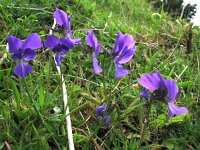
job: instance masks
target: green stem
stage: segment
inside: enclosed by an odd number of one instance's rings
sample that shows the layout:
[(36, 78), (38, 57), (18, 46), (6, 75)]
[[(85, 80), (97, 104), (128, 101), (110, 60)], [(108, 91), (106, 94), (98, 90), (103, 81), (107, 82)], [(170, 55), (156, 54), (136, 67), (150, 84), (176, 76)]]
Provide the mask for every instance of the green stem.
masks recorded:
[(149, 105), (146, 115), (144, 122), (144, 125), (141, 130), (140, 137), (140, 142), (138, 148), (139, 150), (141, 147), (141, 145), (143, 141), (144, 136), (147, 126), (149, 123), (149, 118), (151, 110), (152, 103), (152, 99), (150, 99)]
[(23, 92), (24, 94), (23, 89), (22, 79), (20, 77), (19, 79), (20, 90), (21, 96), (21, 101), (24, 102)]

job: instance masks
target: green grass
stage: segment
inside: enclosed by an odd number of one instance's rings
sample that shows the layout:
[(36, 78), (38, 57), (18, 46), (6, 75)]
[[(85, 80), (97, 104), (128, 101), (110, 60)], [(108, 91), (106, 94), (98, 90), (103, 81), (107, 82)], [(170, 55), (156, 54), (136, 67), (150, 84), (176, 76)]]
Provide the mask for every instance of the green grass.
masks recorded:
[[(180, 90), (179, 96), (177, 100), (177, 104), (188, 107), (190, 113), (184, 117), (180, 116), (173, 118), (167, 116), (167, 105), (160, 102), (154, 102), (150, 114), (150, 124), (146, 130), (142, 145), (142, 149), (160, 148), (180, 150), (189, 149), (199, 149), (200, 128), (199, 109), (199, 99), (200, 91), (199, 74), (200, 70), (199, 63), (200, 32), (198, 28), (193, 27), (193, 46), (192, 53), (186, 55), (186, 40), (189, 30), (187, 23), (183, 20), (176, 20), (171, 18), (166, 14), (153, 9), (145, 0), (119, 0), (115, 1), (109, 0), (83, 0), (55, 1), (51, 0), (47, 2), (43, 0), (32, 1), (20, 0), (14, 1), (10, 0), (6, 0), (0, 3), (0, 58), (5, 53), (9, 54), (0, 67), (0, 149), (5, 149), (9, 146), (13, 149), (68, 149), (67, 145), (68, 143), (65, 122), (65, 117), (63, 113), (62, 91), (61, 86), (60, 77), (56, 71), (55, 65), (51, 60), (51, 53), (41, 55), (45, 50), (43, 48), (37, 51), (38, 54), (35, 60), (31, 62), (34, 66), (34, 72), (30, 73), (24, 81), (14, 75), (13, 68), (15, 65), (12, 60), (11, 55), (5, 50), (6, 40), (9, 35), (14, 35), (24, 40), (30, 33), (35, 32), (39, 33), (44, 42), (48, 32), (47, 26), (53, 25), (53, 13), (56, 7), (65, 10), (71, 17), (71, 21), (74, 37), (81, 37), (82, 43), (87, 46), (84, 40), (88, 29), (94, 29), (96, 35), (103, 45), (112, 51), (118, 31), (131, 34), (135, 39), (137, 43), (137, 48), (135, 58), (125, 67), (132, 70), (130, 74), (119, 80), (114, 79), (114, 67), (113, 60), (108, 57), (104, 58), (103, 52), (99, 57), (100, 65), (104, 66), (105, 74), (105, 80), (102, 74), (98, 75), (94, 75), (92, 67), (92, 58), (78, 47), (66, 55), (61, 67), (66, 82), (73, 129), (74, 140), (76, 149), (94, 149), (94, 147), (100, 147), (103, 149), (136, 149), (140, 141), (140, 132), (146, 110), (146, 101), (140, 99), (139, 93), (141, 89), (133, 86), (142, 73), (150, 73), (158, 69), (164, 77), (176, 80), (179, 86)], [(110, 101), (114, 101), (120, 104), (121, 114), (116, 110), (112, 113), (111, 122), (111, 126), (107, 129), (97, 118), (94, 111), (96, 107), (103, 103)], [(43, 122), (38, 115), (34, 108), (35, 106), (43, 119)], [(61, 112), (55, 112), (55, 107), (60, 108)], [(23, 86), (26, 81), (27, 87)], [(103, 78), (105, 82), (105, 88), (103, 82)]]

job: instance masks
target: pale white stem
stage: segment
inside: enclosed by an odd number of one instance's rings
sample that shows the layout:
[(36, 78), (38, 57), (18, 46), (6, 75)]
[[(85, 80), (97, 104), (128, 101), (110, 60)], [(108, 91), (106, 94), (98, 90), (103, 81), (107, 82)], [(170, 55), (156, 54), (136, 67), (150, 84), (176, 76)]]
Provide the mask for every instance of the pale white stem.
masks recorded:
[(2, 64), (7, 57), (8, 48), (8, 44), (7, 42), (6, 48), (6, 52), (5, 52), (0, 60), (0, 66)]
[(184, 12), (185, 9), (187, 5), (183, 5), (182, 11), (180, 17), (182, 19)]
[[(62, 87), (63, 93), (63, 98), (65, 111), (66, 119), (67, 130), (68, 138), (69, 146), (69, 150), (74, 150), (74, 145), (73, 138), (72, 129), (71, 120), (69, 112), (69, 108), (68, 104), (67, 93), (65, 82), (63, 75), (62, 76), (60, 66), (58, 66), (56, 65), (57, 70), (59, 75), (61, 76)], [(54, 29), (56, 25), (56, 21), (54, 17), (54, 23), (52, 27)], [(51, 35), (53, 32), (51, 29), (49, 33)], [(56, 64), (55, 57), (54, 58), (55, 64)]]

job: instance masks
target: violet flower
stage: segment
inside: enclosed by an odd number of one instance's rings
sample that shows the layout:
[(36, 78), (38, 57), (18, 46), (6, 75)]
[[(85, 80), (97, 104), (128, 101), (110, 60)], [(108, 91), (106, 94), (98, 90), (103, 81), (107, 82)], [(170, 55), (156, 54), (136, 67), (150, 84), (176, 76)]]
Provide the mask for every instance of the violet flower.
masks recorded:
[(140, 96), (145, 99), (149, 99), (150, 98), (150, 94), (148, 89), (144, 89), (140, 92)]
[(101, 50), (101, 45), (97, 40), (97, 39), (94, 34), (92, 30), (88, 30), (88, 34), (85, 39), (88, 46), (91, 47), (92, 51), (91, 50), (91, 55), (93, 59), (93, 65), (94, 73), (97, 74), (101, 73), (102, 72), (102, 68), (98, 65), (98, 61), (97, 58)]
[(174, 80), (167, 79), (165, 80), (158, 71), (157, 73), (147, 74), (143, 74), (142, 73), (141, 78), (138, 79), (139, 84), (140, 84), (145, 88), (153, 92), (153, 95), (149, 98), (159, 100), (164, 100), (168, 105), (168, 115), (172, 117), (173, 117), (176, 115), (186, 114), (188, 113), (188, 109), (184, 107), (177, 107), (174, 102), (179, 91), (178, 87)]
[(118, 32), (118, 36), (116, 40), (116, 42), (114, 48), (113, 55), (115, 58), (115, 62), (116, 70), (115, 77), (118, 79), (128, 74), (129, 72), (129, 70), (123, 68), (122, 64), (129, 62), (135, 53), (136, 48), (135, 46), (135, 42), (132, 36), (128, 34), (123, 34), (120, 32)]
[(13, 60), (15, 61), (19, 60), (19, 63), (15, 66), (14, 71), (15, 74), (23, 78), (25, 78), (28, 74), (28, 73), (32, 72), (33, 68), (27, 62), (34, 59), (36, 55), (35, 51), (34, 50), (42, 47), (42, 43), (40, 38), (38, 34), (37, 33), (33, 33), (29, 35), (30, 36), (26, 38), (24, 42), (23, 42), (18, 38), (12, 35), (7, 38), (9, 48), (9, 52), (13, 54)]
[(97, 110), (95, 110), (99, 120), (100, 119), (103, 117), (103, 122), (105, 126), (106, 124), (107, 129), (109, 127), (110, 123), (110, 115), (109, 114), (105, 114), (105, 111), (107, 106), (105, 105), (100, 105), (100, 106), (95, 109)]
[[(72, 35), (70, 21), (70, 16), (67, 15), (63, 10), (56, 8), (56, 11), (54, 13), (54, 18), (55, 18), (58, 25), (64, 28), (64, 31), (71, 42), (75, 45), (79, 44), (80, 42), (80, 38), (73, 38)], [(67, 27), (67, 31), (66, 29)]]
[(52, 51), (56, 54), (55, 59), (56, 61), (56, 65), (59, 66), (61, 65), (61, 61), (64, 59), (64, 55), (70, 50), (68, 49), (73, 49), (74, 47), (74, 45), (69, 39), (65, 38), (60, 38), (60, 39), (58, 38), (54, 35), (51, 35), (47, 36), (47, 38), (44, 44), (45, 47), (48, 48), (52, 48)]

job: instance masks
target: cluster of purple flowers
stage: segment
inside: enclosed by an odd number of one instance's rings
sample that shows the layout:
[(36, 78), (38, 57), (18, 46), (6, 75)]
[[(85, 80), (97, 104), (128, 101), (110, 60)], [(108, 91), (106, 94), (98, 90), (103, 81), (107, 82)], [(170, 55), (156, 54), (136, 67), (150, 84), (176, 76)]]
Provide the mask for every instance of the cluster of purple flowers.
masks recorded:
[[(33, 69), (27, 62), (34, 59), (36, 55), (35, 49), (38, 49), (42, 47), (42, 42), (38, 34), (37, 33), (33, 33), (23, 42), (18, 38), (14, 36), (9, 36), (7, 40), (8, 42), (9, 50), (13, 55), (13, 60), (15, 61), (20, 60), (19, 64), (14, 68), (14, 73), (20, 77), (25, 78), (28, 74), (29, 73), (33, 71)], [(72, 35), (70, 24), (70, 16), (66, 16), (68, 15), (63, 11), (59, 9), (56, 9), (55, 13), (54, 11), (54, 17), (56, 20), (56, 22), (63, 30), (66, 35), (66, 37), (60, 38), (60, 39), (54, 35), (49, 35), (43, 45), (47, 48), (52, 48), (53, 53), (55, 53), (55, 58), (57, 66), (61, 66), (61, 62), (64, 58), (64, 56), (69, 50), (74, 48), (74, 46), (80, 44), (80, 38), (73, 38)]]
[[(122, 64), (124, 64), (130, 61), (131, 60), (135, 53), (136, 48), (135, 46), (135, 42), (132, 36), (128, 34), (124, 34), (120, 32), (119, 32), (117, 37), (112, 55), (113, 56), (116, 69), (115, 74), (116, 79), (122, 78), (123, 77), (129, 73), (129, 70), (123, 68)], [(98, 65), (98, 62), (97, 58), (99, 54), (101, 49), (101, 45), (97, 40), (97, 39), (94, 34), (93, 31), (89, 30), (88, 33), (88, 35), (86, 37), (86, 42), (88, 46), (92, 48), (92, 50), (91, 54), (93, 58), (93, 64), (94, 72), (97, 74), (102, 72), (102, 68)], [(94, 53), (95, 49), (97, 51)]]
[[(178, 87), (175, 81), (163, 78), (159, 72), (149, 74), (142, 74), (141, 78), (138, 79), (139, 84), (143, 86), (145, 90), (141, 91), (141, 96), (146, 99), (162, 100), (168, 104), (168, 114), (172, 117), (176, 115), (187, 114), (188, 112), (187, 108), (183, 107), (177, 107), (174, 102), (178, 93)], [(14, 73), (20, 77), (24, 78), (34, 69), (27, 63), (35, 58), (36, 54), (35, 50), (42, 47), (42, 41), (37, 33), (32, 33), (23, 41), (16, 37), (11, 35), (7, 38), (9, 48), (9, 52), (12, 53), (13, 59), (15, 61), (19, 60), (18, 64), (14, 67)], [(47, 36), (47, 37), (43, 45), (47, 48), (51, 48), (55, 56), (56, 65), (60, 66), (65, 54), (67, 54), (69, 50), (73, 49), (77, 45), (81, 44), (80, 38), (73, 38), (72, 35), (70, 21), (70, 17), (64, 11), (57, 8), (53, 15), (59, 28), (65, 35), (65, 37), (59, 38), (54, 34)], [(114, 46), (113, 51), (110, 55), (112, 56), (115, 67), (115, 75), (116, 79), (122, 78), (128, 74), (130, 70), (124, 69), (122, 65), (130, 61), (134, 55), (136, 50), (135, 42), (132, 35), (126, 34), (119, 32)], [(93, 60), (93, 65), (94, 73), (97, 74), (101, 73), (103, 70), (100, 66), (98, 61), (98, 57), (102, 49), (102, 45), (97, 39), (92, 30), (88, 30), (88, 33), (85, 39), (86, 43), (90, 48), (89, 53)], [(99, 118), (103, 117), (104, 123), (108, 128), (110, 122), (110, 118), (111, 110), (108, 114), (109, 107), (108, 109), (106, 105), (102, 105), (96, 108), (96, 113)]]

